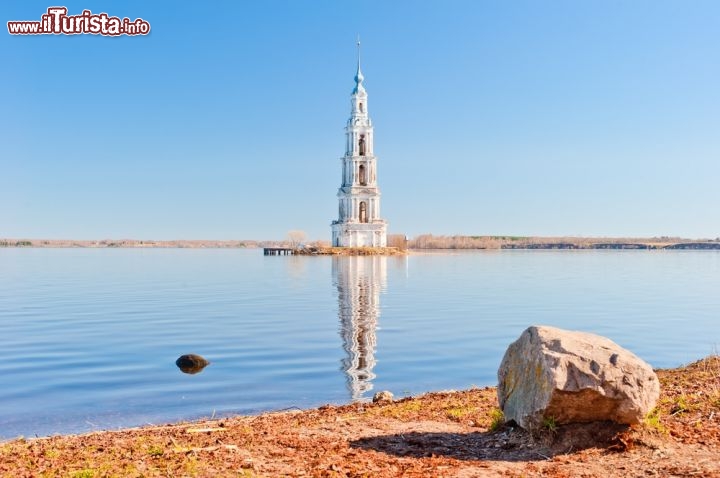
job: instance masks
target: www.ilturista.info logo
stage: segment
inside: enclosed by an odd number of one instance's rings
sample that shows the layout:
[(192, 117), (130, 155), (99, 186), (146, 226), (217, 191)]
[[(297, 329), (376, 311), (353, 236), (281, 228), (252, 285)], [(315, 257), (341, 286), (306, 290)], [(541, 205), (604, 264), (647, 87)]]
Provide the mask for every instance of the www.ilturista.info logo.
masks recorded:
[(94, 14), (89, 10), (83, 10), (82, 14), (67, 16), (67, 7), (50, 7), (42, 16), (40, 21), (7, 21), (8, 33), (16, 35), (64, 34), (68, 35), (81, 34), (89, 34), (115, 36), (124, 35), (147, 35), (150, 31), (150, 23), (140, 18), (133, 21), (127, 18), (112, 17), (104, 13)]

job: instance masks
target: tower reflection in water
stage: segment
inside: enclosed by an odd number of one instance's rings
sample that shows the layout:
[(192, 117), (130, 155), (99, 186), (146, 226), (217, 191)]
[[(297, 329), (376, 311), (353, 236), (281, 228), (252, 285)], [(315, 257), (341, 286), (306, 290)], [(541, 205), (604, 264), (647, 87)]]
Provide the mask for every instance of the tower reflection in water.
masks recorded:
[(346, 375), (347, 385), (352, 401), (361, 400), (373, 387), (372, 381), (375, 377), (373, 370), (375, 366), (376, 338), (376, 330), (380, 313), (380, 292), (385, 289), (387, 280), (387, 258), (383, 256), (350, 256), (340, 257), (334, 256), (332, 264), (333, 280), (338, 292), (340, 331), (346, 356), (342, 359), (341, 366)]

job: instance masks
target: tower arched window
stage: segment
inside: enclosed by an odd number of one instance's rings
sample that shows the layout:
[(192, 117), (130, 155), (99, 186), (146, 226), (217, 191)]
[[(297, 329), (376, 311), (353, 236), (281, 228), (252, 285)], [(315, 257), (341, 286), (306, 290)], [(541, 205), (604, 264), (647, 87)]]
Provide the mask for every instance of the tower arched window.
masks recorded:
[(366, 169), (365, 165), (360, 165), (359, 168), (358, 174), (359, 184), (363, 186), (367, 185), (367, 176)]
[(365, 201), (361, 201), (363, 202), (360, 202), (359, 213), (359, 222), (363, 223), (367, 223), (368, 222), (367, 211), (367, 205)]
[(359, 154), (360, 156), (364, 156), (366, 151), (366, 146), (365, 135), (363, 134), (364, 135), (360, 135), (359, 144), (358, 143), (359, 149)]
[(362, 114), (364, 111), (363, 103), (361, 101), (359, 104), (359, 110)]

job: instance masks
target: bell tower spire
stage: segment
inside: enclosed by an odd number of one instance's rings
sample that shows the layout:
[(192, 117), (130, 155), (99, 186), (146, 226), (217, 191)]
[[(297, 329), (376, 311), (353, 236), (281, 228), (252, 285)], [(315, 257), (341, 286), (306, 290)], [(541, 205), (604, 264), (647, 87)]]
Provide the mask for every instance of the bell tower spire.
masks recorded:
[(372, 122), (368, 115), (367, 94), (363, 84), (364, 78), (361, 71), (360, 58), (360, 42), (358, 37), (357, 46), (357, 71), (355, 77), (355, 86), (351, 95), (351, 114), (345, 127), (346, 143), (345, 154), (342, 158), (342, 173), (341, 186), (338, 191), (339, 209), (338, 220), (332, 222), (333, 246), (340, 247), (386, 247), (386, 222), (380, 218), (380, 193), (377, 183), (377, 168), (374, 153), (374, 135)]
[(353, 91), (354, 94), (364, 90), (362, 83), (364, 80), (361, 70), (361, 44), (359, 35), (358, 34), (357, 47), (357, 70), (356, 74), (354, 78), (356, 83), (355, 89)]

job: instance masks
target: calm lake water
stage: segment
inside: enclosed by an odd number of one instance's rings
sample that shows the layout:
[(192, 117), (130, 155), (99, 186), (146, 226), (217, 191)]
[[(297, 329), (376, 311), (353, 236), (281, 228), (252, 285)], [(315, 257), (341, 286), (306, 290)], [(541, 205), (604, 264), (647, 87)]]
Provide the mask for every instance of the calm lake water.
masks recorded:
[[(232, 414), (339, 403), (371, 397), (374, 391), (387, 389), (399, 396), (433, 390), (492, 385), (505, 348), (529, 325), (542, 324), (600, 333), (627, 347), (656, 367), (674, 367), (717, 351), (720, 340), (720, 251), (506, 251), (420, 254), (399, 258), (264, 257), (261, 250), (123, 249), (0, 249), (0, 438), (69, 433)], [(177, 357), (186, 353), (199, 353), (213, 362), (199, 374), (184, 374), (174, 365)]]

